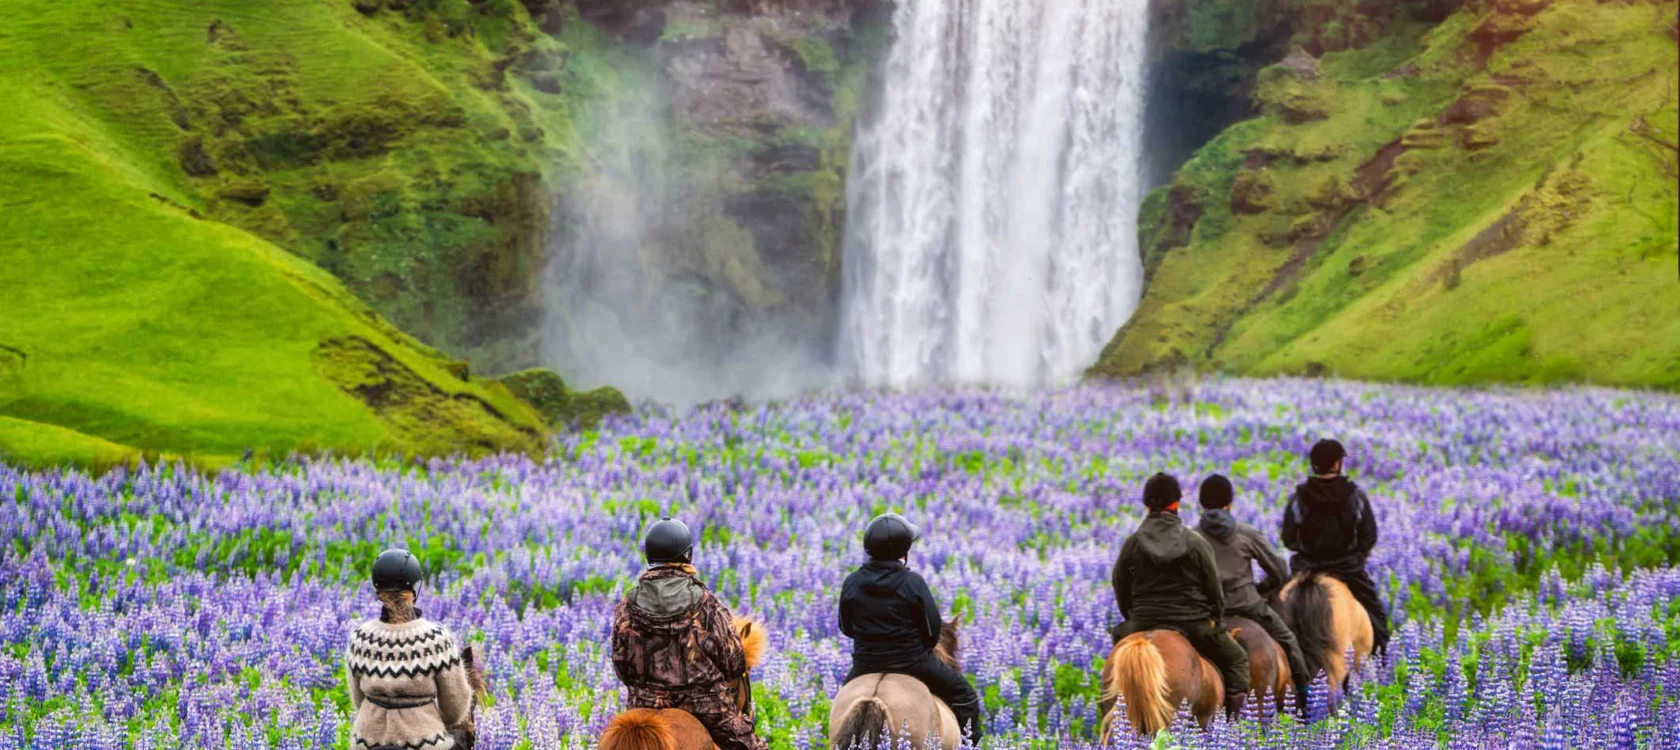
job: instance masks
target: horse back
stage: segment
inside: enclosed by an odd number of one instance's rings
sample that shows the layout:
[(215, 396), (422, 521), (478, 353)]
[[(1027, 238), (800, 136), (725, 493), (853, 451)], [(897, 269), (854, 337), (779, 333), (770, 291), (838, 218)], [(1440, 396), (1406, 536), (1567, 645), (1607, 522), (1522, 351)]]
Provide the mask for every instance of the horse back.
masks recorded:
[(1269, 688), (1273, 692), (1274, 698), (1281, 700), (1290, 684), (1290, 677), (1287, 659), (1280, 644), (1256, 622), (1239, 616), (1227, 616), (1227, 626), (1236, 631), (1236, 638), (1248, 655), (1251, 688), (1256, 694)]
[(831, 703), (829, 730), (832, 747), (837, 733), (845, 726), (848, 718), (859, 706), (869, 701), (878, 701), (886, 713), (885, 728), (896, 737), (907, 728), (910, 747), (923, 748), (928, 736), (937, 734), (945, 750), (954, 750), (961, 744), (960, 729), (955, 716), (948, 705), (933, 695), (923, 682), (906, 674), (864, 674), (844, 685)]
[[(1161, 629), (1132, 635), (1120, 643), (1136, 638), (1146, 638), (1161, 655), (1168, 687), (1168, 698), (1172, 707), (1187, 703), (1198, 720), (1205, 722), (1222, 703), (1224, 695), (1223, 686), (1218, 671), (1211, 662), (1201, 656), (1185, 636), (1175, 630)], [(1110, 657), (1119, 651), (1119, 643)]]
[(704, 726), (692, 715), (680, 709), (653, 709), (637, 708), (622, 712), (611, 720), (599, 744), (599, 750), (715, 750), (716, 746)]

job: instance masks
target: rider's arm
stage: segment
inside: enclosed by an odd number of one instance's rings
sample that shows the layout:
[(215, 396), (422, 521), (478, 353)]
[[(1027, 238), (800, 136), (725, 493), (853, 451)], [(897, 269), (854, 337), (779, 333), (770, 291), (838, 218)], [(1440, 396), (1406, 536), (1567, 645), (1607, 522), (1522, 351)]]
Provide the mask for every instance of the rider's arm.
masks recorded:
[(733, 617), (721, 602), (714, 597), (708, 597), (708, 604), (704, 606), (701, 623), (705, 631), (704, 649), (725, 680), (733, 680), (748, 672), (744, 646), (740, 635), (735, 627)]
[(636, 672), (633, 645), (629, 636), (627, 621), (626, 605), (622, 602), (615, 607), (614, 622), (610, 644), (611, 660), (616, 673), (623, 684), (630, 685), (643, 676)]
[(1257, 589), (1262, 597), (1269, 597), (1272, 592), (1280, 588), (1289, 578), (1284, 560), (1266, 539), (1256, 531), (1249, 535), (1254, 560), (1258, 563), (1265, 575), (1265, 580), (1257, 584)]
[(911, 572), (908, 576), (911, 597), (918, 611), (923, 645), (932, 649), (938, 644), (943, 625), (938, 605), (924, 579), (918, 574)]
[[(447, 666), (438, 672), (434, 678), (440, 717), (446, 728), (458, 727), (470, 717), (473, 704), (473, 695), (466, 673), (464, 663), (458, 660), (453, 665)], [(452, 635), (445, 634), (442, 645), (446, 649), (445, 653), (458, 653), (458, 645)]]
[(352, 704), (353, 711), (358, 710), (364, 699), (364, 694), (359, 684), (359, 678), (350, 668), (349, 664), (348, 651), (346, 657), (346, 674), (347, 682)]
[(1281, 528), (1281, 540), (1285, 548), (1295, 551), (1300, 551), (1298, 536), (1294, 516), (1295, 505), (1299, 502), (1298, 496), (1292, 493), (1284, 510)]
[(1216, 560), (1208, 543), (1198, 535), (1190, 534), (1194, 557), (1200, 569), (1201, 583), (1204, 593), (1212, 607), (1215, 620), (1222, 622), (1224, 617), (1224, 601), (1223, 588)]
[(1132, 538), (1128, 538), (1123, 545), (1111, 575), (1111, 583), (1115, 593), (1117, 604), (1122, 615), (1129, 619), (1132, 601), (1131, 559), (1135, 546)]
[(1355, 501), (1361, 505), (1361, 515), (1360, 522), (1357, 528), (1357, 550), (1361, 557), (1368, 557), (1378, 540), (1378, 529), (1371, 504), (1368, 497), (1363, 490), (1355, 490)]

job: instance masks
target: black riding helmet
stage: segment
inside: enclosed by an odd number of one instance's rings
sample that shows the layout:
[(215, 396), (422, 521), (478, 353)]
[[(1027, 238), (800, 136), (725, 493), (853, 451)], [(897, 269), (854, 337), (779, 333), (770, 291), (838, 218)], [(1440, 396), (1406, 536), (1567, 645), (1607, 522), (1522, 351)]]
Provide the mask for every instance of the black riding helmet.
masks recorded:
[(901, 515), (894, 513), (888, 513), (877, 516), (866, 527), (863, 538), (864, 549), (871, 558), (877, 560), (896, 560), (906, 556), (914, 542), (920, 539), (922, 530)]
[(407, 550), (394, 548), (381, 553), (372, 565), (371, 578), (375, 590), (381, 592), (413, 591), (416, 584), (422, 580), (424, 573), (418, 558)]
[(646, 561), (650, 564), (656, 564), (688, 561), (693, 544), (692, 535), (687, 525), (678, 520), (667, 517), (657, 522), (650, 527), (644, 539), (643, 548)]

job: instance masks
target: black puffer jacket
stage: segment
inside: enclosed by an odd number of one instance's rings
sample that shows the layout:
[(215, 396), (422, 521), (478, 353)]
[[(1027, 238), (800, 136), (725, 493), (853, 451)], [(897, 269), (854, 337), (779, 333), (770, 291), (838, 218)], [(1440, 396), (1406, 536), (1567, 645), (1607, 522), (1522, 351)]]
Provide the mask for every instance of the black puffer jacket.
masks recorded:
[(1124, 542), (1112, 573), (1111, 579), (1121, 613), (1129, 620), (1140, 619), (1152, 622), (1182, 622), (1211, 619), (1222, 622), (1224, 615), (1224, 599), (1214, 555), (1206, 540), (1185, 526), (1174, 512), (1151, 512), (1133, 535)]
[(1292, 560), (1292, 567), (1299, 570), (1355, 571), (1364, 570), (1366, 560), (1378, 539), (1378, 529), (1368, 496), (1344, 475), (1326, 478), (1312, 477), (1298, 486), (1285, 509), (1280, 537), (1287, 548), (1297, 553)]
[(924, 579), (901, 562), (872, 560), (847, 577), (842, 588), (839, 607), (839, 625), (842, 633), (853, 639), (854, 661), (872, 672), (909, 667), (921, 662), (938, 642), (942, 627), (938, 605)]
[[(1219, 509), (1203, 510), (1197, 528), (1212, 549), (1220, 574), (1226, 609), (1231, 610), (1249, 610), (1265, 605), (1265, 598), (1289, 580), (1283, 559), (1255, 527), (1237, 522), (1229, 512)], [(1266, 575), (1265, 581), (1257, 585), (1252, 572), (1252, 563), (1258, 563)]]

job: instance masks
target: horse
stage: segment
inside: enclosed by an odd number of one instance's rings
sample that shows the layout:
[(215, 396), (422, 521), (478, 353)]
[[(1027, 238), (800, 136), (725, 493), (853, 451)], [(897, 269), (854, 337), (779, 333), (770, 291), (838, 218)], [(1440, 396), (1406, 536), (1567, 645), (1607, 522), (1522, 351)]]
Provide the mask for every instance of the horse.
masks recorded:
[(1103, 669), (1101, 683), (1103, 688), (1099, 709), (1101, 717), (1100, 735), (1105, 746), (1112, 734), (1116, 701), (1123, 696), (1126, 703), (1126, 716), (1135, 732), (1152, 735), (1170, 724), (1180, 704), (1188, 702), (1195, 718), (1205, 726), (1224, 701), (1224, 689), (1218, 670), (1198, 653), (1183, 635), (1173, 630), (1159, 629), (1131, 634), (1115, 644)]
[[(1100, 733), (1105, 745), (1111, 735), (1114, 706), (1122, 695), (1126, 698), (1128, 720), (1138, 734), (1152, 734), (1166, 727), (1175, 717), (1178, 704), (1189, 702), (1193, 714), (1204, 727), (1224, 702), (1225, 690), (1216, 666), (1200, 655), (1182, 634), (1164, 629), (1132, 634), (1115, 645), (1102, 673), (1103, 692), (1099, 708), (1102, 719)], [(1251, 691), (1271, 690), (1280, 710), (1293, 679), (1282, 647), (1258, 624), (1245, 618), (1233, 616), (1226, 619), (1231, 633), (1248, 655)]]
[[(859, 676), (844, 685), (832, 701), (829, 723), (829, 748), (833, 750), (874, 749), (883, 737), (891, 737), (895, 743), (902, 737), (907, 737), (911, 748), (926, 748), (929, 737), (936, 737), (942, 750), (956, 750), (962, 742), (961, 729), (954, 713), (946, 703), (935, 697), (921, 681), (907, 675), (872, 673)], [(961, 671), (959, 656), (959, 617), (943, 624), (934, 655), (953, 669)]]
[[(1311, 572), (1297, 575), (1279, 591), (1282, 616), (1299, 641), (1305, 663), (1313, 675), (1323, 672), (1327, 673), (1333, 693), (1344, 688), (1350, 671), (1368, 657), (1372, 650), (1373, 630), (1368, 614), (1342, 582), (1331, 576)], [(1354, 665), (1347, 664), (1346, 652), (1353, 651)]]
[[(636, 708), (619, 713), (609, 723), (598, 742), (598, 750), (713, 750), (715, 745), (706, 729), (694, 716), (678, 708), (654, 709)], [(768, 637), (762, 627), (755, 627), (755, 622), (749, 618), (736, 617), (734, 625), (742, 640), (749, 670), (759, 665), (768, 646)], [(751, 711), (751, 685), (749, 677), (744, 674), (731, 683), (738, 709), (748, 715)]]
[(1249, 619), (1237, 616), (1227, 616), (1227, 624), (1232, 630), (1233, 635), (1247, 653), (1250, 676), (1250, 688), (1256, 695), (1269, 689), (1279, 711), (1286, 710), (1286, 698), (1293, 685), (1292, 675), (1284, 649), (1263, 627)]

